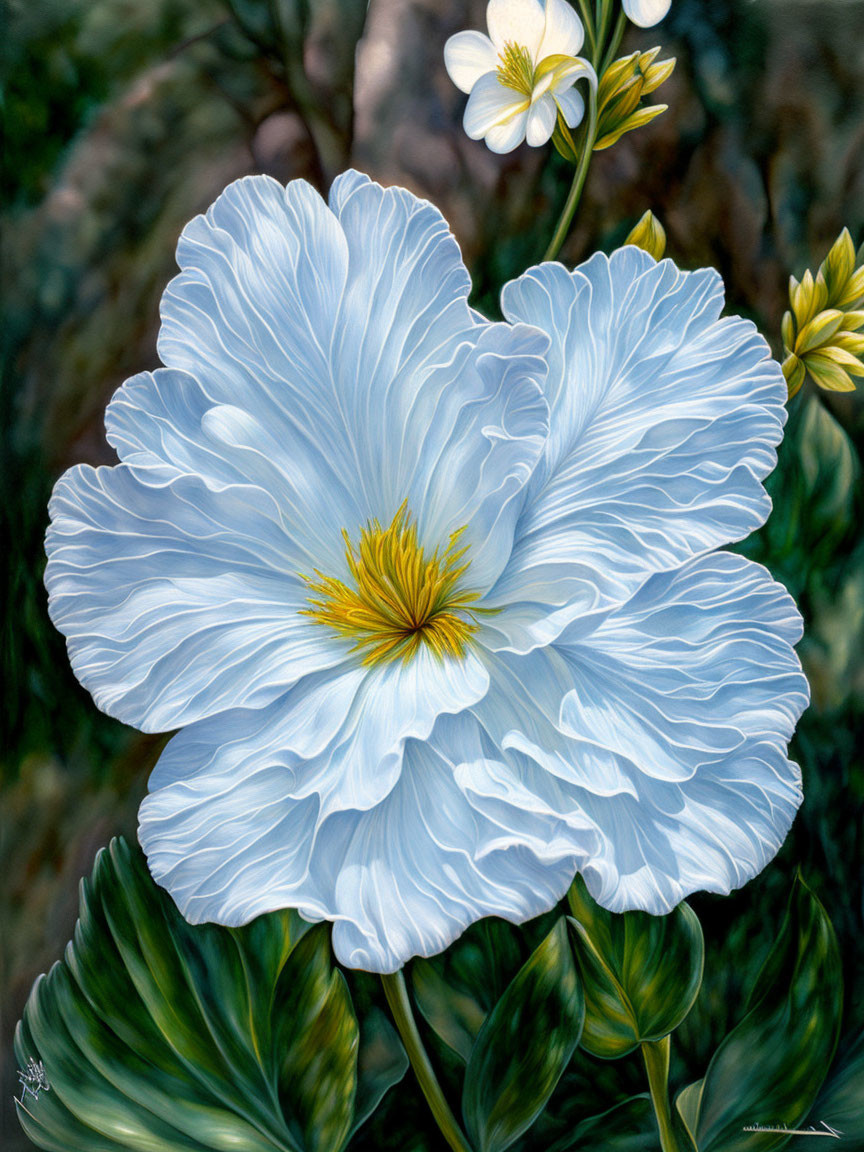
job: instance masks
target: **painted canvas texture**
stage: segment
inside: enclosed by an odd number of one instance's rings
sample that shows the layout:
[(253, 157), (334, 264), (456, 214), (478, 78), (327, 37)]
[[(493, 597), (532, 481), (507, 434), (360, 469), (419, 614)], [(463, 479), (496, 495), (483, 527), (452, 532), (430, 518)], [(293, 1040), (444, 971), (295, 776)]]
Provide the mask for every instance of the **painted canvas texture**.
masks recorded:
[(555, 1152), (725, 1152), (864, 1147), (864, 1026), (861, 1008), (864, 560), (860, 531), (864, 298), (864, 69), (856, 4), (727, 0), (447, 0), (158, 0), (150, 5), (42, 0), (9, 9), (6, 52), (4, 463), (5, 548), (3, 805), (4, 1147), (89, 1152), (148, 1150)]

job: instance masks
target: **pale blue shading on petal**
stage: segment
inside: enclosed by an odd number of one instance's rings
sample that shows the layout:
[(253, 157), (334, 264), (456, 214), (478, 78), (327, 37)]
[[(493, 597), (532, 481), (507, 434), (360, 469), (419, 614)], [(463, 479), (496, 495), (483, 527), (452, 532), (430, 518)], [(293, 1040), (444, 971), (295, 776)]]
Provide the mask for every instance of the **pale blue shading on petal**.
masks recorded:
[[(582, 852), (581, 869), (593, 895), (609, 909), (641, 908), (660, 915), (694, 890), (727, 892), (751, 878), (773, 857), (786, 835), (801, 799), (800, 772), (787, 758), (786, 746), (810, 694), (793, 646), (801, 635), (801, 619), (792, 600), (761, 566), (726, 552), (696, 559), (674, 573), (654, 575), (627, 605), (592, 626), (572, 626), (551, 647), (521, 656), (501, 654), (507, 675), (493, 673), (493, 690), (470, 711), (500, 755), (461, 766), (456, 776), (479, 811), (516, 831), (524, 812), (530, 812), (536, 847), (545, 822), (548, 843), (540, 857), (568, 850), (566, 829), (573, 828), (569, 851), (573, 860)], [(587, 853), (586, 827), (594, 830), (600, 843)], [(510, 710), (502, 685), (512, 684)]]
[(501, 301), (508, 319), (538, 325), (553, 338), (547, 387), (552, 435), (527, 492), (510, 562), (489, 599), (505, 608), (493, 624), (501, 633), (496, 645), (523, 650), (550, 641), (570, 619), (621, 605), (654, 572), (673, 569), (693, 557), (748, 534), (766, 519), (771, 506), (761, 482), (773, 467), (785, 417), (785, 385), (779, 368), (752, 323), (736, 318), (719, 319), (723, 286), (714, 272), (685, 273), (628, 245), (609, 258), (599, 253), (572, 274), (556, 264), (541, 265), (505, 287)]
[[(808, 695), (794, 648), (801, 622), (791, 599), (760, 566), (714, 549), (757, 528), (771, 507), (760, 481), (772, 469), (785, 415), (783, 377), (751, 323), (721, 316), (723, 287), (715, 272), (684, 273), (631, 247), (570, 272), (553, 263), (534, 268), (504, 289), (505, 324), (490, 324), (468, 306), (469, 277), (443, 216), (429, 203), (351, 171), (335, 181), (327, 205), (309, 185), (253, 177), (237, 182), (185, 229), (177, 251), (181, 271), (165, 292), (160, 352), (168, 367), (131, 378), (111, 400), (105, 423), (121, 465), (70, 470), (54, 490), (46, 580), (52, 617), (66, 637), (75, 672), (104, 710), (149, 732), (182, 727), (161, 756), (141, 810), (140, 836), (152, 870), (189, 920), (239, 925), (280, 906), (333, 922), (336, 954), (343, 963), (385, 972), (442, 949), (483, 915), (521, 921), (553, 907), (578, 869), (604, 906), (664, 912), (695, 889), (726, 892), (750, 878), (776, 853), (800, 801), (800, 778), (785, 749)], [(463, 656), (440, 661), (422, 644), (410, 660), (365, 667), (352, 639), (308, 617), (311, 574), (349, 579), (343, 532), (355, 543), (369, 520), (387, 524), (405, 501), (427, 551), (445, 549), (453, 532), (468, 549), (464, 587), (478, 593), (476, 630)], [(500, 32), (520, 6), (496, 0), (493, 22)], [(525, 127), (524, 119), (502, 130), (502, 151)]]
[(331, 634), (297, 612), (306, 602), (306, 589), (296, 572), (303, 559), (281, 524), (273, 497), (254, 485), (228, 484), (215, 491), (198, 476), (120, 466), (112, 468), (81, 466), (69, 471), (54, 488), (46, 543), (49, 559), (45, 576), (52, 622), (65, 634), (73, 670), (102, 710), (145, 731), (165, 731), (237, 706), (264, 706), (304, 675), (338, 664), (345, 654)]

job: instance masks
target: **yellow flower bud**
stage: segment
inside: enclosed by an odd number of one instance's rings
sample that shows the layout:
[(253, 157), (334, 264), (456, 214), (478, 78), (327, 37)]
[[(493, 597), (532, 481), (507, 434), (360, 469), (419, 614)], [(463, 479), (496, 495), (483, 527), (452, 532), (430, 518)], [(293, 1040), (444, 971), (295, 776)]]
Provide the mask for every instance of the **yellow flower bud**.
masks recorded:
[(790, 277), (789, 294), (791, 309), (784, 314), (780, 330), (786, 359), (782, 366), (790, 398), (799, 390), (807, 373), (819, 387), (833, 391), (850, 391), (855, 389), (855, 378), (864, 377), (864, 333), (859, 333), (864, 325), (864, 245), (856, 254), (850, 232), (844, 228), (814, 276), (808, 269), (800, 280)]
[(787, 382), (788, 390), (788, 395), (790, 399), (796, 394), (801, 387), (805, 379), (806, 371), (803, 363), (794, 354), (790, 354), (784, 361), (782, 366), (782, 370)]
[(649, 209), (643, 215), (639, 221), (626, 238), (625, 244), (633, 245), (649, 253), (654, 259), (659, 261), (664, 256), (666, 245), (666, 236), (664, 228)]
[(602, 75), (598, 88), (598, 128), (593, 150), (601, 150), (612, 146), (623, 134), (645, 125), (668, 108), (666, 104), (644, 105), (641, 100), (656, 89), (671, 75), (676, 63), (675, 58), (654, 63), (660, 50), (659, 46), (644, 52), (636, 52), (613, 62)]

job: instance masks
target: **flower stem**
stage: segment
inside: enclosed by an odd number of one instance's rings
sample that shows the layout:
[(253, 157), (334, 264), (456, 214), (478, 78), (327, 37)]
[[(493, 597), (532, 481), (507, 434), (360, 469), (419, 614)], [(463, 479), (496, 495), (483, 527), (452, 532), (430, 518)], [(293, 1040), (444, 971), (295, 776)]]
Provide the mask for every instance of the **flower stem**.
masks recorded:
[(612, 10), (612, 0), (600, 0), (595, 41), (596, 49), (595, 59), (593, 61), (596, 69), (598, 66), (608, 34), (611, 20)]
[(577, 0), (581, 12), (582, 20), (592, 58), (594, 56), (596, 44), (596, 35), (594, 25), (594, 20), (587, 0)]
[(554, 234), (544, 255), (544, 260), (548, 261), (556, 258), (567, 235), (582, 193), (591, 159), (597, 131), (597, 96), (596, 89), (589, 85), (589, 108), (587, 128), (582, 141), (582, 149), (569, 194)]
[(402, 969), (396, 973), (381, 976), (385, 995), (417, 1080), (441, 1132), (453, 1152), (471, 1152), (471, 1148), (445, 1098), (419, 1034), (412, 1010)]
[(681, 1152), (673, 1128), (668, 1096), (668, 1076), (670, 1052), (670, 1035), (661, 1040), (654, 1042), (647, 1041), (640, 1044), (647, 1072), (651, 1097), (659, 1131), (662, 1152)]
[(627, 20), (623, 8), (619, 13), (609, 44), (602, 58), (602, 61), (597, 68), (598, 78), (601, 77), (612, 62), (618, 51), (626, 28)]

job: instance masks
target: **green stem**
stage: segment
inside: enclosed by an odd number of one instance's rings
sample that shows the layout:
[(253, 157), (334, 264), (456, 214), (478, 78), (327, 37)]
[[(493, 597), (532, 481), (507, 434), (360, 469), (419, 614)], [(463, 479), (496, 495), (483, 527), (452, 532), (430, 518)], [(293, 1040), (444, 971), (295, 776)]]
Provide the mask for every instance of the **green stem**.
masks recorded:
[(601, 0), (600, 9), (598, 16), (595, 43), (595, 55), (593, 61), (595, 69), (603, 53), (603, 49), (606, 42), (611, 21), (612, 9), (612, 0)]
[(595, 88), (589, 84), (589, 108), (587, 128), (582, 143), (582, 149), (569, 194), (554, 234), (544, 255), (545, 262), (556, 258), (565, 240), (582, 193), (591, 159), (597, 131), (597, 93)]
[(603, 56), (601, 65), (598, 70), (598, 78), (602, 76), (614, 59), (620, 47), (627, 24), (627, 19), (622, 8), (619, 14), (609, 44)]
[(443, 1094), (417, 1028), (411, 1007), (403, 972), (381, 975), (385, 995), (417, 1080), (441, 1132), (453, 1152), (473, 1152)]
[(596, 36), (593, 17), (589, 5), (588, 0), (577, 0), (581, 15), (587, 39), (591, 57), (593, 59), (596, 48)]
[(662, 1152), (681, 1152), (673, 1128), (668, 1095), (668, 1076), (670, 1052), (670, 1036), (666, 1037), (658, 1042), (641, 1042), (641, 1048), (647, 1072), (652, 1102), (658, 1126)]

